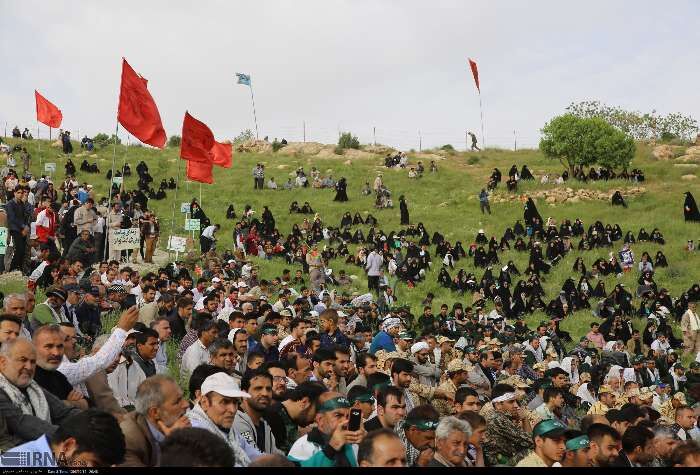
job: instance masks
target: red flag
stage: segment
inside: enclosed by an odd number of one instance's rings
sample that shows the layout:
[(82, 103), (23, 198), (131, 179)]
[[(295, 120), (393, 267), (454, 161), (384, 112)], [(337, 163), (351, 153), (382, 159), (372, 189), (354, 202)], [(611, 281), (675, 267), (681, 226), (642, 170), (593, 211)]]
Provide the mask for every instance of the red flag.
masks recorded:
[(215, 143), (210, 152), (212, 156), (212, 160), (213, 164), (225, 168), (230, 168), (232, 165), (232, 145), (216, 142)]
[(480, 94), (480, 90), (479, 75), (477, 65), (470, 57), (468, 60), (474, 79), (477, 88)]
[(142, 142), (162, 149), (166, 142), (166, 136), (157, 106), (147, 88), (147, 80), (136, 73), (127, 62), (123, 59), (120, 94), (118, 112), (118, 121), (123, 127)]
[(209, 184), (213, 184), (213, 177), (212, 173), (213, 165), (210, 161), (209, 163), (193, 161), (187, 161), (186, 170), (186, 175), (190, 180)]
[(206, 124), (196, 119), (186, 112), (183, 122), (181, 145), (181, 150), (180, 154), (181, 158), (190, 161), (209, 163), (213, 160), (210, 151), (216, 142), (213, 134)]
[(59, 128), (62, 121), (62, 111), (35, 90), (37, 120), (46, 125), (53, 128)]

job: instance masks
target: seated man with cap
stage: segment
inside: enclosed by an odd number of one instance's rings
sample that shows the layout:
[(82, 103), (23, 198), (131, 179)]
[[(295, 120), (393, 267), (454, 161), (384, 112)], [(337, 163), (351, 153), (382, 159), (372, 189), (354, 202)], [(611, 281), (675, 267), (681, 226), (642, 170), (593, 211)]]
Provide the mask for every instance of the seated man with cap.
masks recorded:
[(237, 467), (246, 467), (258, 452), (237, 435), (233, 427), (234, 420), (241, 404), (241, 398), (251, 398), (250, 394), (241, 390), (233, 378), (222, 371), (208, 376), (201, 385), (199, 401), (186, 414), (192, 426), (205, 429), (220, 437), (227, 442), (233, 453)]
[(586, 414), (601, 415), (605, 415), (608, 411), (616, 406), (616, 402), (617, 397), (610, 386), (604, 385), (599, 388), (598, 393), (598, 401), (592, 405)]
[(566, 449), (566, 439), (564, 435), (567, 429), (565, 425), (554, 419), (545, 419), (533, 427), (532, 435), (534, 446), (534, 450), (516, 464), (516, 467), (551, 467), (555, 463), (559, 463), (564, 456)]
[[(448, 378), (437, 387), (446, 393), (456, 394), (459, 387), (467, 382), (469, 368), (459, 357), (450, 361), (447, 365), (446, 371)], [(433, 403), (434, 406), (443, 416), (452, 414), (454, 410), (454, 404), (448, 400), (436, 399)]]
[(68, 322), (62, 308), (67, 299), (67, 293), (61, 288), (53, 287), (46, 292), (46, 299), (43, 303), (36, 305), (30, 319), (31, 327), (33, 331), (40, 326), (46, 324), (58, 324), (62, 322)]
[(564, 456), (561, 461), (561, 467), (590, 467), (590, 440), (586, 434), (577, 430), (567, 430), (564, 434), (566, 439)]
[(288, 458), (303, 467), (357, 467), (357, 446), (362, 440), (366, 433), (362, 426), (357, 430), (353, 431), (348, 430), (349, 417), (351, 405), (349, 401), (339, 393), (333, 392), (325, 392), (318, 396), (315, 420), (316, 426), (311, 431), (294, 442), (288, 454)]

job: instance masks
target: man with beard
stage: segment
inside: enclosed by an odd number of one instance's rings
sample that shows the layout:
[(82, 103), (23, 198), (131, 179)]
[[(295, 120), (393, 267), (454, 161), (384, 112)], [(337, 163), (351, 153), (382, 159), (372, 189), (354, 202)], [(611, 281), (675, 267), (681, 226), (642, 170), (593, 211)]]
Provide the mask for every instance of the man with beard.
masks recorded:
[(36, 368), (36, 352), (31, 342), (21, 338), (5, 343), (0, 348), (0, 412), (6, 420), (9, 434), (14, 436), (24, 441), (34, 440), (44, 434), (54, 432), (58, 424), (79, 410), (66, 405), (50, 392), (44, 389), (33, 379)]
[(567, 430), (564, 434), (567, 440), (565, 446), (566, 451), (561, 462), (561, 467), (590, 467), (590, 462), (589, 458), (590, 450), (590, 441), (587, 435), (580, 431), (574, 430)]
[(545, 419), (537, 424), (533, 429), (533, 435), (534, 451), (517, 463), (516, 467), (550, 467), (561, 461), (565, 453), (566, 447), (565, 445), (566, 439), (564, 435), (567, 429), (565, 425), (554, 419)]
[(76, 316), (81, 332), (93, 339), (97, 337), (102, 332), (102, 325), (100, 315), (100, 310), (98, 305), (100, 292), (98, 287), (90, 287), (89, 290), (83, 293), (82, 301), (78, 306), (76, 310)]
[(406, 458), (408, 466), (427, 466), (433, 458), (435, 451), (435, 431), (439, 422), (439, 413), (431, 406), (426, 404), (418, 406), (409, 411), (405, 418), (396, 425), (394, 430), (400, 438), (406, 450)]
[(430, 361), (430, 348), (429, 344), (423, 341), (419, 341), (411, 346), (412, 361), (414, 364), (414, 372), (418, 377), (418, 381), (422, 384), (428, 386), (435, 386), (440, 379), (441, 373), (438, 367)]
[(483, 445), (484, 455), (487, 466), (504, 465), (513, 466), (527, 455), (533, 448), (533, 442), (530, 435), (532, 430), (524, 408), (519, 407), (514, 387), (506, 384), (496, 384), (491, 394), (491, 400), (494, 410), (485, 414), (487, 424), (485, 438)]
[(244, 376), (241, 382), (241, 389), (251, 395), (242, 404), (235, 417), (234, 426), (237, 433), (251, 445), (264, 453), (272, 454), (279, 453), (275, 443), (275, 438), (269, 425), (263, 417), (264, 412), (272, 402), (272, 376), (267, 372), (261, 369), (257, 369)]
[(57, 369), (61, 365), (64, 353), (64, 337), (58, 325), (44, 325), (35, 331), (32, 341), (36, 349), (37, 363), (34, 379), (40, 386), (69, 405), (81, 409), (88, 409), (88, 403), (80, 392), (74, 389), (66, 377)]
[(597, 467), (611, 467), (618, 455), (618, 445), (620, 441), (620, 434), (614, 429), (606, 424), (595, 423), (588, 427), (587, 434), (590, 441), (590, 451), (589, 458), (592, 466)]
[(232, 330), (229, 334), (229, 340), (234, 344), (235, 357), (236, 361), (233, 369), (242, 375), (245, 373), (247, 367), (248, 351), (248, 332), (243, 328), (239, 328)]
[(67, 298), (67, 294), (63, 289), (55, 288), (46, 291), (46, 301), (36, 306), (31, 318), (31, 323), (32, 331), (34, 331), (40, 326), (46, 324), (54, 324), (68, 321), (63, 313), (62, 308)]
[(337, 382), (336, 390), (347, 397), (347, 385), (346, 380), (351, 368), (350, 356), (350, 352), (349, 348), (337, 345), (333, 349), (336, 357), (333, 369)]
[(334, 371), (336, 356), (334, 352), (321, 348), (319, 348), (312, 356), (313, 372), (311, 378), (312, 381), (317, 381), (322, 383), (328, 387), (332, 382), (331, 380), (335, 378)]
[(316, 407), (319, 396), (328, 390), (321, 383), (307, 381), (301, 383), (295, 388), (286, 392), (285, 397), (281, 402), (274, 402), (264, 412), (264, 418), (272, 430), (277, 448), (284, 453), (288, 453), (292, 445), (299, 437), (299, 428), (304, 428), (313, 423), (316, 415)]
[(622, 437), (622, 449), (612, 466), (617, 467), (644, 467), (653, 460), (654, 454), (654, 447), (653, 445), (654, 433), (646, 427), (634, 426), (627, 429)]
[(120, 400), (124, 406), (134, 405), (136, 400), (138, 387), (146, 379), (156, 375), (156, 366), (154, 361), (159, 347), (159, 340), (158, 333), (149, 328), (133, 333), (135, 337), (135, 345), (127, 345), (124, 350), (126, 354), (115, 371), (110, 374), (108, 380), (116, 398)]
[(272, 378), (272, 397), (274, 402), (282, 401), (287, 390), (287, 381), (285, 363), (278, 361), (266, 362), (262, 367), (263, 370), (268, 372)]
[(468, 453), (469, 439), (472, 433), (471, 427), (469, 423), (453, 416), (448, 416), (441, 419), (435, 431), (435, 452), (432, 460), (428, 463), (427, 467), (466, 467), (465, 459)]
[(649, 465), (653, 467), (671, 467), (670, 459), (674, 449), (682, 442), (675, 431), (674, 431), (672, 426), (658, 425), (653, 428), (654, 436), (653, 442), (654, 448), (654, 453), (655, 457)]
[(315, 427), (307, 434), (296, 440), (289, 451), (288, 458), (304, 467), (357, 467), (356, 453), (358, 444), (362, 441), (366, 433), (362, 427), (355, 431), (348, 430), (349, 415), (351, 404), (347, 399), (337, 392), (324, 392), (319, 396), (316, 406)]

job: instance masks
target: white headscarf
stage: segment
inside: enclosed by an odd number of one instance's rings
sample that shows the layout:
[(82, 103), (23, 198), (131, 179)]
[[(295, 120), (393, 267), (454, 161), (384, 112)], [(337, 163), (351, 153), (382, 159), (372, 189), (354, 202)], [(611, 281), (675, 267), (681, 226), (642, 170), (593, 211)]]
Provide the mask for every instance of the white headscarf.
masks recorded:
[(580, 385), (577, 391), (576, 396), (580, 398), (582, 402), (587, 402), (591, 404), (591, 405), (595, 404), (596, 400), (595, 398), (588, 389), (588, 383), (584, 383)]
[(580, 381), (578, 367), (573, 368), (573, 361), (574, 357), (565, 357), (561, 363), (561, 368), (565, 370), (569, 374), (569, 378), (572, 384), (578, 384)]

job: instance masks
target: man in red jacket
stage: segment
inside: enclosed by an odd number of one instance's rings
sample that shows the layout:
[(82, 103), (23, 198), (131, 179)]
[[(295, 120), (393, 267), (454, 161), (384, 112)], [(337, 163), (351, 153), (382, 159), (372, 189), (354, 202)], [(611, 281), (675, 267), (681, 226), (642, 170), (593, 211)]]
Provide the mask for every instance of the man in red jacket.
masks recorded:
[(56, 238), (56, 224), (57, 218), (55, 213), (51, 207), (51, 201), (49, 197), (44, 197), (41, 201), (40, 211), (38, 213), (36, 217), (36, 229), (37, 239), (40, 244), (46, 244), (49, 246), (52, 257), (58, 253), (55, 242)]

